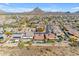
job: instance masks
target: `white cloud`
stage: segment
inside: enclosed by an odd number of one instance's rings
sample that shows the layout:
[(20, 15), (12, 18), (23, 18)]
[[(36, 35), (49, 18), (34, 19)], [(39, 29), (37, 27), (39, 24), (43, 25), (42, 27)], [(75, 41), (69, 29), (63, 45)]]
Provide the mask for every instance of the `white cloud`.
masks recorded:
[(8, 6), (5, 5), (0, 5), (0, 8), (4, 8)]
[(6, 5), (4, 5), (0, 4), (0, 8), (1, 10), (5, 10), (6, 8), (10, 8)]
[(69, 10), (72, 12), (74, 12), (79, 11), (79, 7), (74, 7)]
[(33, 10), (30, 8), (17, 8), (13, 9), (15, 8), (11, 8), (7, 10), (10, 12), (27, 12)]
[(17, 7), (13, 8), (8, 6), (11, 4), (5, 3), (7, 4), (2, 5), (4, 4), (0, 4), (0, 9), (5, 11), (8, 12), (25, 12), (33, 10), (31, 9), (33, 8), (22, 8), (24, 7), (20, 8), (22, 7), (15, 8)]
[(42, 9), (42, 10), (50, 12), (55, 12), (60, 11), (60, 9), (56, 9), (50, 8), (46, 8)]
[(73, 8), (70, 9), (79, 10), (79, 7), (75, 7)]
[(10, 3), (3, 3), (6, 5), (10, 5)]

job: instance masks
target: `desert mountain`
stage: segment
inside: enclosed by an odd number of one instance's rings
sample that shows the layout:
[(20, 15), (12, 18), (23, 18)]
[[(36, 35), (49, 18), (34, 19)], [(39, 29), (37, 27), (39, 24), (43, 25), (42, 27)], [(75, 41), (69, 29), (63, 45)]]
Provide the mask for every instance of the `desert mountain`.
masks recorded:
[(31, 14), (44, 14), (45, 12), (39, 8), (37, 7), (30, 12), (28, 13)]
[(0, 14), (5, 14), (6, 12), (4, 10), (0, 10)]

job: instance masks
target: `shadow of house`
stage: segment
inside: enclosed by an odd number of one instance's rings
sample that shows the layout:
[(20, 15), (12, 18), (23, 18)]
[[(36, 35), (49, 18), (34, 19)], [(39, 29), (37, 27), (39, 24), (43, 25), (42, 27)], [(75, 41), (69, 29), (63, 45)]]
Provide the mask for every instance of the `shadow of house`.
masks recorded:
[(0, 39), (4, 39), (4, 37), (2, 33), (0, 33)]

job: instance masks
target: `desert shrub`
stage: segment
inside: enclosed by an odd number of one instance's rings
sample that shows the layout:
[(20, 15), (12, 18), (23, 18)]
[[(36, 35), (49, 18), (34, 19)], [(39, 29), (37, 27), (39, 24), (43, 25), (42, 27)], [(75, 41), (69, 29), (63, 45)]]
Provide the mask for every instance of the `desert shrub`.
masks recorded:
[(0, 43), (1, 42), (4, 40), (0, 39)]
[(74, 36), (70, 36), (70, 40), (68, 40), (72, 43), (69, 45), (73, 46), (77, 46), (77, 38)]
[(46, 48), (47, 51), (51, 52), (51, 49), (50, 48)]
[(6, 35), (11, 35), (13, 33), (11, 32), (5, 32)]
[(61, 42), (63, 39), (63, 37), (62, 36), (58, 36), (59, 40), (58, 38), (57, 42)]
[(39, 41), (36, 43), (40, 43), (40, 44), (45, 42), (41, 42)]
[(74, 47), (78, 46), (77, 43), (78, 42), (73, 42), (69, 44), (70, 46)]
[(29, 44), (30, 47), (32, 45), (32, 41), (28, 41), (23, 43), (28, 44)]
[(38, 30), (37, 28), (38, 32), (43, 32), (44, 30), (43, 26), (42, 28), (38, 28)]
[(30, 40), (28, 44), (29, 44), (30, 47), (32, 44), (32, 42)]
[(46, 42), (51, 43), (55, 43), (55, 40), (51, 39), (53, 40), (49, 40)]
[(12, 39), (12, 43), (15, 43), (17, 41), (13, 40)]
[(23, 41), (19, 41), (18, 46), (20, 48), (24, 48), (25, 46), (24, 47), (24, 42)]

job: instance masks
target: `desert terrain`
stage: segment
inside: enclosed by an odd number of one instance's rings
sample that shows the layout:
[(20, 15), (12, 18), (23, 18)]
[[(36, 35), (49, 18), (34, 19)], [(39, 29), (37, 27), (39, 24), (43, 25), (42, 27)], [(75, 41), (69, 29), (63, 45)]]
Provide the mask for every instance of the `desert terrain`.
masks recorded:
[(18, 47), (0, 47), (0, 56), (78, 56), (79, 54), (79, 47), (62, 47), (48, 46), (29, 46), (21, 49)]

